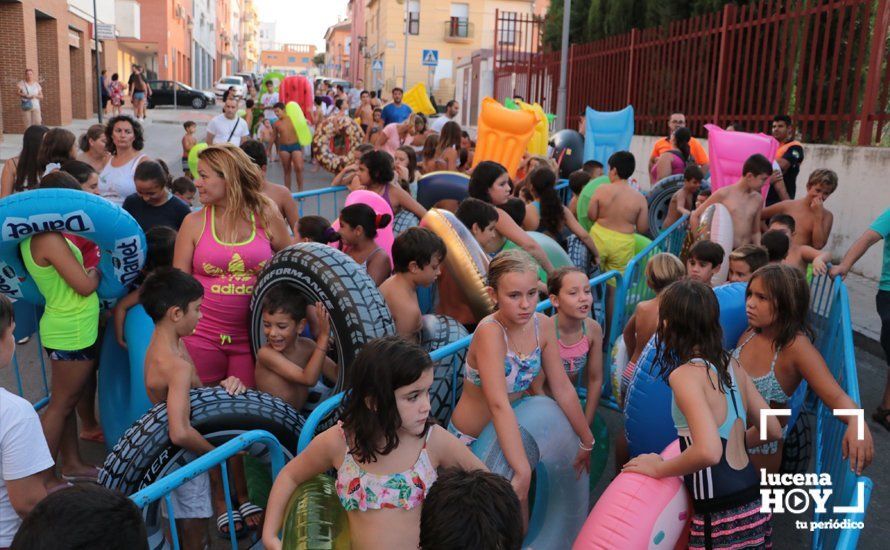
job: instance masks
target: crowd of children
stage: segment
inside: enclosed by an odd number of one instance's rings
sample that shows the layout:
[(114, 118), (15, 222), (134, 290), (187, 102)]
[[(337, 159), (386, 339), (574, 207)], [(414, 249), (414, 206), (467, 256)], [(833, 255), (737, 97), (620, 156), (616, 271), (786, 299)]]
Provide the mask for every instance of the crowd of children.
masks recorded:
[[(590, 267), (623, 272), (635, 253), (635, 234), (649, 230), (647, 199), (629, 182), (637, 166), (632, 153), (619, 150), (604, 167), (592, 162), (568, 178), (573, 196), (567, 208), (556, 198), (557, 168), (546, 158), (526, 157), (515, 183), (501, 164), (484, 160), (470, 172), (469, 197), (453, 207), (457, 217), (491, 259), (485, 284), (496, 311), (477, 322), (445, 270), (446, 243), (428, 228), (413, 227), (395, 236), (390, 256), (374, 239), (394, 219), (360, 203), (341, 209), (338, 230), (318, 215), (299, 218), (287, 188), (267, 181), (264, 173), (273, 142), (284, 165), (302, 181), (302, 153), (280, 103), (266, 92), (256, 138), (235, 146), (218, 144), (198, 153), (197, 178), (173, 178), (164, 161), (139, 158), (133, 163), (133, 192), (121, 201), (146, 232), (149, 259), (137, 285), (114, 309), (112, 325), (122, 346), (126, 310), (139, 302), (156, 324), (145, 359), (145, 386), (150, 401), (167, 404), (170, 441), (196, 457), (214, 448), (189, 422), (189, 390), (217, 384), (234, 396), (252, 388), (277, 396), (299, 411), (316, 385), (330, 385), (348, 371), (341, 422), (316, 437), (275, 479), (266, 511), (250, 502), (241, 460), (230, 460), (237, 532), (260, 531), (266, 548), (281, 548), (279, 534), (288, 500), (298, 485), (327, 470), (336, 470), (336, 491), (347, 514), (354, 547), (443, 548), (495, 540), (504, 548), (517, 548), (527, 519), (532, 474), (511, 404), (527, 394), (549, 395), (557, 403), (580, 441), (573, 465), (579, 474), (590, 467), (596, 398), (580, 403), (576, 383), (596, 397), (603, 383), (603, 352), (610, 329), (595, 322)], [(722, 204), (732, 216), (734, 240), (728, 259), (729, 282), (745, 283), (748, 328), (731, 351), (724, 349), (717, 300), (710, 287), (727, 254), (718, 243), (698, 240), (682, 259), (667, 253), (653, 255), (645, 266), (646, 283), (655, 297), (639, 303), (621, 331), (629, 359), (618, 394), (621, 401), (644, 348), (654, 339), (660, 372), (673, 391), (672, 411), (682, 454), (672, 460), (644, 454), (628, 461), (625, 445), (618, 443), (617, 466), (654, 477), (683, 476), (695, 502), (689, 546), (742, 548), (769, 545), (770, 517), (760, 511), (757, 469), (778, 470), (782, 447), (780, 423), (772, 416), (762, 434), (757, 419), (766, 407), (783, 407), (803, 380), (831, 408), (855, 408), (809, 339), (807, 267), (824, 274), (833, 215), (823, 205), (839, 183), (831, 170), (813, 171), (804, 197), (762, 208), (762, 189), (773, 172), (772, 162), (758, 154), (746, 160), (739, 181), (710, 194), (701, 188), (705, 175), (698, 165), (679, 166), (666, 152), (651, 168), (683, 174), (684, 184), (670, 202), (665, 228), (687, 215), (694, 233), (709, 205)], [(52, 394), (41, 421), (43, 438), (33, 438), (37, 416), (14, 396), (0, 389), (0, 405), (21, 423), (0, 431), (0, 446), (31, 455), (16, 481), (0, 485), (21, 517), (58, 484), (52, 462), (65, 480), (96, 480), (96, 469), (82, 461), (77, 448), (78, 403), (93, 398), (100, 321), (98, 248), (78, 237), (49, 231), (22, 241), (19, 248), (27, 270), (48, 302), (39, 329), (52, 367)], [(325, 303), (311, 303), (285, 283), (270, 289), (260, 304), (265, 342), (253, 358), (248, 337), (250, 298), (259, 273), (278, 250), (298, 242), (335, 243), (377, 286), (393, 317), (396, 335), (367, 342), (352, 365), (338, 365), (330, 358), (331, 322)], [(395, 109), (379, 111), (365, 91), (355, 112), (368, 136), (358, 161), (336, 176), (334, 183), (377, 193), (398, 213), (404, 209), (421, 219), (427, 213), (414, 196), (418, 174), (467, 168), (473, 154), (456, 121), (450, 120), (433, 133), (422, 118), (403, 113), (400, 94), (393, 91)], [(433, 365), (420, 344), (423, 312), (416, 291), (438, 284), (438, 312), (452, 316), (474, 333), (463, 367), (463, 388), (448, 427), (436, 426), (429, 415)], [(183, 548), (204, 548), (209, 517), (223, 536), (229, 528), (219, 469), (179, 487), (171, 496)], [(4, 191), (64, 187), (98, 194), (98, 172), (88, 160), (76, 160), (70, 135), (48, 132), (32, 184), (4, 176)], [(467, 447), (492, 423), (513, 476), (508, 482), (489, 474)], [(573, 245), (588, 249), (585, 264), (557, 269), (527, 230), (544, 231), (569, 252)], [(855, 419), (850, 417), (842, 448), (857, 474), (873, 461), (871, 433), (857, 439)], [(0, 296), (0, 367), (8, 363), (14, 347), (12, 308)], [(462, 487), (493, 495), (490, 510), (456, 502)], [(875, 239), (870, 234), (834, 272), (844, 274)], [(441, 528), (442, 522), (457, 523), (455, 508), (475, 520), (471, 529)], [(183, 170), (194, 142), (194, 123), (185, 123)], [(535, 311), (543, 296), (549, 296), (555, 313), (550, 317)], [(613, 317), (615, 287), (607, 287), (606, 320)], [(890, 396), (875, 417), (890, 427)], [(82, 140), (87, 155), (106, 133)], [(0, 547), (10, 546), (9, 528), (0, 525)], [(80, 418), (85, 431), (96, 430), (88, 411)], [(587, 185), (596, 185), (588, 204), (579, 204)], [(685, 133), (675, 146), (691, 156)], [(333, 108), (328, 116), (349, 116), (345, 108)], [(503, 250), (507, 239), (525, 250)], [(196, 192), (202, 209), (190, 211)], [(890, 223), (873, 232), (885, 238)], [(609, 183), (591, 181), (603, 174)], [(712, 481), (702, 489), (701, 475)]]

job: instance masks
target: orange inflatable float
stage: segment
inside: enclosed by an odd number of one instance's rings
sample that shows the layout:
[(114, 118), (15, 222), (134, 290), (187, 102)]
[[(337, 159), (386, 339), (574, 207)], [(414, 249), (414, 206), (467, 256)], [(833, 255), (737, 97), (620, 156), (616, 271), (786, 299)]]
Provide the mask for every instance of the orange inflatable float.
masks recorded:
[(483, 99), (478, 125), (478, 132), (473, 163), (474, 167), (482, 161), (487, 160), (498, 162), (506, 168), (511, 177), (515, 177), (520, 162), (535, 132), (536, 127), (539, 121), (539, 115), (532, 111), (520, 110), (511, 110), (503, 106), (491, 97), (487, 97)]
[(314, 106), (314, 93), (311, 84), (307, 78), (303, 76), (287, 76), (281, 83), (279, 89), (279, 100), (286, 105), (289, 102), (296, 102), (300, 107), (304, 115), (311, 113)]

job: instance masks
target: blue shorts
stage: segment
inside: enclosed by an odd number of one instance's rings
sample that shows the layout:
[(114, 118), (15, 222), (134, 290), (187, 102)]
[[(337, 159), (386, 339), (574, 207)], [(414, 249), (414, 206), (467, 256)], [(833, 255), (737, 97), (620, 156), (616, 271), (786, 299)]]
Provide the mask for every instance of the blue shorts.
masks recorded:
[(97, 359), (98, 345), (97, 347), (98, 339), (97, 342), (90, 346), (89, 347), (77, 350), (59, 350), (46, 347), (44, 348), (50, 360), (59, 361), (93, 361)]
[(290, 153), (297, 152), (302, 152), (302, 146), (298, 143), (291, 144), (282, 144), (278, 146), (280, 152), (286, 152)]
[(145, 99), (145, 92), (134, 92), (133, 95), (132, 99), (135, 101), (140, 101)]
[(449, 422), (446, 430), (456, 437), (460, 442), (469, 447), (475, 442), (478, 438), (465, 434), (455, 427), (453, 423)]

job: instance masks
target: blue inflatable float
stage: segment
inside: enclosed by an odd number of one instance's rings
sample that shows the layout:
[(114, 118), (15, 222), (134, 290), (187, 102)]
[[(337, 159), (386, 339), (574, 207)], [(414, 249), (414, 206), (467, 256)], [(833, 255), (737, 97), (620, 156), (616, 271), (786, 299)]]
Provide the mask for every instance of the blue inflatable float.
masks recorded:
[(718, 300), (720, 311), (720, 323), (723, 330), (723, 349), (731, 350), (735, 348), (739, 339), (747, 328), (748, 324), (745, 304), (747, 283), (739, 282), (724, 284), (713, 289)]
[(102, 275), (97, 294), (106, 306), (123, 296), (139, 274), (145, 261), (146, 243), (142, 229), (133, 217), (121, 208), (96, 195), (69, 189), (39, 189), (25, 193), (13, 194), (0, 200), (0, 210), (3, 214), (0, 230), (0, 291), (10, 297), (39, 305), (44, 303), (43, 297), (26, 271), (17, 248), (21, 241), (43, 232), (60, 232), (82, 236), (96, 243), (100, 247), (101, 257), (99, 267)]
[(587, 106), (585, 113), (586, 122), (583, 161), (598, 160), (603, 166), (607, 166), (608, 159), (614, 152), (622, 150), (629, 150), (631, 141), (634, 131), (634, 110), (632, 104), (619, 111), (609, 112), (599, 112)]
[[(523, 443), (529, 463), (536, 475), (534, 501), (528, 528), (522, 548), (566, 548), (566, 541), (574, 540), (585, 521), (589, 505), (589, 490), (587, 476), (576, 477), (572, 464), (578, 451), (578, 438), (559, 406), (551, 398), (536, 396), (521, 399), (513, 403), (514, 412), (519, 425)], [(479, 459), (493, 472), (512, 479), (512, 472), (499, 446), (494, 426), (489, 424), (470, 448)]]
[(417, 182), (417, 200), (424, 208), (429, 209), (435, 206), (440, 200), (453, 200), (459, 202), (468, 197), (468, 189), (469, 177), (464, 173), (445, 171), (438, 171), (423, 175)]
[(110, 325), (105, 331), (100, 357), (100, 365), (98, 373), (98, 391), (100, 411), (102, 415), (101, 422), (106, 442), (106, 447), (110, 450), (127, 429), (152, 407), (146, 392), (144, 380), (144, 357), (154, 329), (153, 323), (140, 304), (129, 310), (125, 323), (125, 337), (128, 349), (122, 348), (118, 343), (113, 329)]

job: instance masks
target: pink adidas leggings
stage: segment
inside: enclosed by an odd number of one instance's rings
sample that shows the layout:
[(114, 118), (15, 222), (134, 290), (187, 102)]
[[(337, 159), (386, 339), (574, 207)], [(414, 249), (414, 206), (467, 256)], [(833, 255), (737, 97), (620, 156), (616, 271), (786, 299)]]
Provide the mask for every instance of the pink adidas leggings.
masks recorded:
[(255, 364), (247, 335), (232, 337), (231, 342), (221, 343), (218, 335), (215, 341), (198, 334), (194, 334), (185, 338), (184, 342), (195, 366), (202, 384), (207, 385), (214, 384), (230, 376), (234, 376), (240, 379), (244, 385), (250, 388), (256, 388), (255, 375)]

